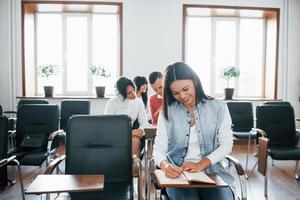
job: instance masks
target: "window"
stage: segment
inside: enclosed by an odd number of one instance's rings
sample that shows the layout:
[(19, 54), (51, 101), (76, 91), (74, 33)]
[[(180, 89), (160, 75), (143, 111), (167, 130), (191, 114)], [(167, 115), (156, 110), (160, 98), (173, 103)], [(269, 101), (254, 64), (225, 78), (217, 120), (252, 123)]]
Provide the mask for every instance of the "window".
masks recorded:
[[(235, 66), (239, 67), (241, 73), (239, 78), (230, 84), (235, 88), (235, 96), (242, 98), (276, 98), (277, 94), (276, 90), (277, 86), (277, 81), (275, 72), (277, 67), (276, 63), (277, 43), (278, 10), (269, 10), (265, 11), (261, 9), (256, 10), (252, 9), (216, 6), (210, 7), (190, 5), (184, 5), (184, 55), (184, 59), (195, 71), (199, 75), (206, 93), (216, 97), (221, 97), (224, 95), (225, 81), (220, 77), (220, 73), (223, 68), (229, 66)], [(270, 69), (268, 76), (264, 75), (267, 69)]]
[[(43, 86), (47, 84), (46, 81), (55, 86), (55, 95), (72, 96), (91, 96), (95, 94), (96, 79), (90, 74), (89, 67), (93, 65), (100, 65), (109, 71), (111, 76), (100, 83), (106, 86), (106, 94), (114, 94), (114, 84), (118, 76), (122, 74), (121, 57), (121, 3), (115, 4), (106, 3), (106, 4), (97, 3), (81, 4), (74, 4), (66, 2), (61, 4), (36, 4), (23, 2), (24, 30), (24, 66), (23, 70), (25, 86), (23, 89), (23, 95), (43, 95)], [(46, 80), (37, 76), (36, 71), (36, 67), (45, 64), (53, 64), (58, 66), (60, 72), (58, 75)]]

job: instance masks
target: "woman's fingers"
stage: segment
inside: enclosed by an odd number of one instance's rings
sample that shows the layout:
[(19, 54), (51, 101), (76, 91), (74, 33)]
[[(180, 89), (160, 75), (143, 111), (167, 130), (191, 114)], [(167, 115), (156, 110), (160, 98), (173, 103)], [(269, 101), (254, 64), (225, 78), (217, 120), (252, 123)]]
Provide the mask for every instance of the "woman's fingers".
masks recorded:
[(164, 169), (164, 171), (167, 177), (175, 178), (180, 176), (182, 172), (179, 168), (172, 166), (174, 165), (168, 164)]
[(189, 162), (185, 162), (181, 167), (182, 171), (187, 171), (192, 172), (196, 171), (197, 165), (195, 163)]

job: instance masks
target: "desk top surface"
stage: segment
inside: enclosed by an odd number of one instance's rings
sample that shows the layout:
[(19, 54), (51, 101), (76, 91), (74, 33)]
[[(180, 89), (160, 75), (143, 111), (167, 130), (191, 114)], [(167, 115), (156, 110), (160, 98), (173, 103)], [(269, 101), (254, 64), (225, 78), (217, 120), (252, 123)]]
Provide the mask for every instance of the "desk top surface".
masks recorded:
[(66, 175), (63, 174), (59, 175), (39, 175), (34, 179), (27, 186), (25, 190), (25, 194), (42, 194), (51, 193), (72, 192), (80, 192), (99, 191), (103, 190), (104, 186), (104, 176), (102, 175)]
[(156, 135), (157, 126), (146, 126), (148, 127), (144, 127), (145, 137), (147, 139), (153, 139), (157, 136)]

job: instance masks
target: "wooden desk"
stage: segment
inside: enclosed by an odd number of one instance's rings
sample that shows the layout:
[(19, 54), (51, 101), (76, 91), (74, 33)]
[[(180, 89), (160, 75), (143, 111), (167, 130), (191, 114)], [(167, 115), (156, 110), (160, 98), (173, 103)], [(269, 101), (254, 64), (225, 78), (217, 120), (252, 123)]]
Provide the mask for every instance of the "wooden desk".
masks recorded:
[(26, 186), (25, 190), (25, 194), (37, 194), (35, 195), (44, 194), (54, 193), (71, 192), (82, 192), (99, 191), (103, 190), (104, 186), (104, 176), (102, 175), (65, 175), (61, 174), (63, 175), (38, 175), (35, 179), (34, 178), (30, 184)]
[(152, 158), (153, 145), (156, 134), (157, 126), (155, 126), (149, 125), (151, 126), (144, 127), (145, 137), (145, 175), (145, 191), (146, 199), (150, 199), (150, 175), (148, 163)]
[(145, 139), (154, 139), (156, 137), (156, 133), (157, 127), (155, 126), (148, 126), (144, 128), (145, 135)]

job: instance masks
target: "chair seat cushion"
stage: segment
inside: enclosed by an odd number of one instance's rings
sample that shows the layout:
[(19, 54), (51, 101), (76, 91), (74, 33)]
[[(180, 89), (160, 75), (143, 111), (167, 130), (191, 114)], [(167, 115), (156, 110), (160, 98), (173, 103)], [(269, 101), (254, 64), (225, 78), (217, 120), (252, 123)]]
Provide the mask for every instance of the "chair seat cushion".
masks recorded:
[(29, 165), (38, 166), (42, 165), (44, 161), (45, 161), (47, 156), (47, 152), (45, 150), (41, 149), (40, 151), (36, 150), (32, 150), (35, 152), (29, 151), (27, 151), (21, 148), (15, 148), (9, 151), (8, 152), (8, 156), (16, 155), (17, 157), (17, 159), (21, 165)]
[(269, 155), (273, 158), (271, 159), (278, 160), (300, 160), (300, 148), (295, 146), (294, 147), (290, 147), (274, 146), (270, 146), (269, 149)]
[(131, 183), (120, 182), (110, 183), (106, 183), (105, 181), (104, 186), (104, 190), (100, 192), (96, 192), (78, 193), (71, 193), (70, 195), (72, 200), (129, 200), (133, 199), (133, 189)]
[(233, 131), (233, 136), (239, 139), (248, 139), (249, 137), (249, 135), (251, 135), (250, 138), (252, 139), (256, 138), (256, 135), (254, 134), (250, 134), (252, 133), (248, 131), (246, 132), (239, 132)]

